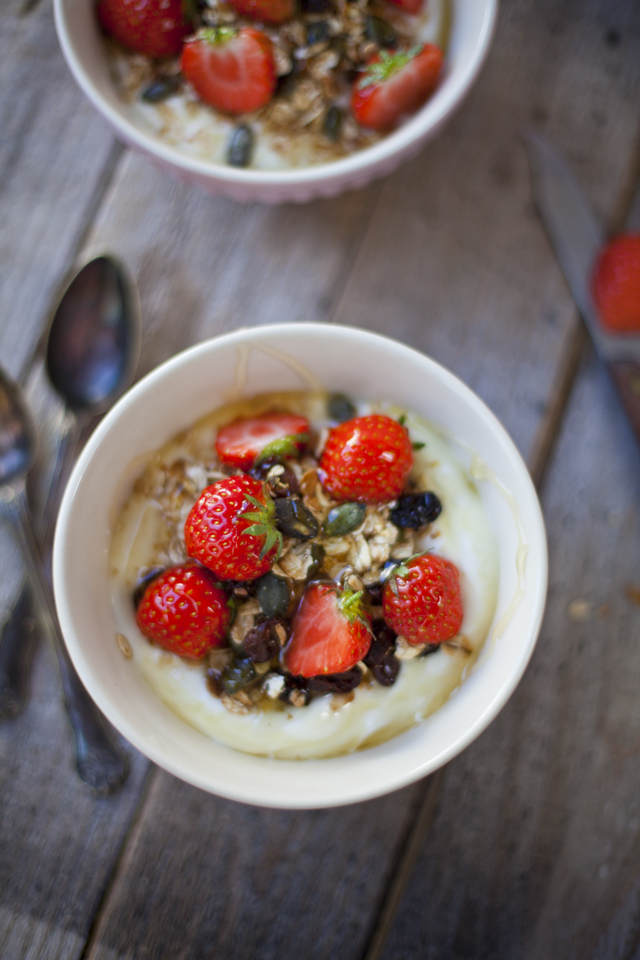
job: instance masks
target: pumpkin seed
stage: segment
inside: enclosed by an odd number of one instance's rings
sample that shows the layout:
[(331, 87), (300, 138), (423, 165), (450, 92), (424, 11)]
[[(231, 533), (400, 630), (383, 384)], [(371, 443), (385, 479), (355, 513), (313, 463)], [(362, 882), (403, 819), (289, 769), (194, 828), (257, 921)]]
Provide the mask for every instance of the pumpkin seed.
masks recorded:
[(344, 394), (334, 394), (329, 398), (327, 406), (329, 417), (333, 420), (340, 422), (344, 422), (355, 417), (357, 412), (355, 407), (351, 400)]
[(245, 167), (249, 165), (252, 156), (254, 144), (254, 137), (252, 129), (247, 125), (243, 124), (236, 127), (233, 131), (230, 138), (228, 147), (227, 158), (229, 165), (237, 167)]
[(300, 540), (307, 540), (317, 535), (319, 531), (319, 523), (309, 509), (305, 507), (301, 500), (291, 497), (275, 499), (276, 524), (279, 530), (287, 536)]
[(392, 26), (381, 18), (371, 15), (366, 18), (365, 25), (365, 34), (366, 38), (382, 48), (392, 48), (397, 46), (397, 36)]
[(253, 663), (247, 659), (237, 659), (232, 664), (227, 667), (222, 675), (221, 681), (225, 691), (229, 694), (235, 694), (253, 680), (256, 675)]
[(264, 614), (268, 617), (286, 617), (291, 603), (291, 594), (289, 585), (287, 581), (269, 572), (258, 581), (257, 598)]
[(330, 511), (324, 524), (323, 529), (324, 536), (343, 536), (355, 529), (361, 524), (364, 519), (366, 508), (365, 504), (358, 502), (350, 502), (341, 504)]
[(325, 116), (323, 127), (324, 135), (329, 139), (335, 142), (339, 141), (342, 124), (342, 111), (337, 106), (333, 105), (328, 110)]
[(149, 103), (156, 103), (164, 101), (177, 92), (181, 85), (181, 79), (177, 76), (170, 76), (158, 75), (142, 93), (140, 98)]

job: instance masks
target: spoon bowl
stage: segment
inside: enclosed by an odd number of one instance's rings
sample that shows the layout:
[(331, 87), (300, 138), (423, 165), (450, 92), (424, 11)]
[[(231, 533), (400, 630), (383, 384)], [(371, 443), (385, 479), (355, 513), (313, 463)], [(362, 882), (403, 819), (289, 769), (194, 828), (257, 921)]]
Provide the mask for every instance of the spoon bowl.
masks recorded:
[(139, 307), (134, 282), (122, 264), (108, 256), (102, 255), (87, 262), (75, 276), (63, 294), (51, 322), (46, 352), (46, 369), (50, 382), (65, 402), (67, 409), (77, 414), (95, 415), (107, 410), (131, 382), (137, 362), (140, 345)]

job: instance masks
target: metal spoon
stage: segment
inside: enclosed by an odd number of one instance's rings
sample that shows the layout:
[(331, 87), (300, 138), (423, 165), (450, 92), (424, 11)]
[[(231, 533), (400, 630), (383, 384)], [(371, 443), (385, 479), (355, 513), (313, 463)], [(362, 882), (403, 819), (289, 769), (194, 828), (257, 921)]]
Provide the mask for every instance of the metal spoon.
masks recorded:
[[(102, 256), (87, 263), (74, 278), (66, 290), (55, 312), (50, 326), (46, 352), (46, 369), (52, 384), (65, 402), (65, 416), (40, 532), (40, 545), (48, 568), (54, 528), (62, 492), (86, 428), (96, 416), (104, 412), (131, 383), (137, 363), (140, 344), (140, 309), (135, 283), (126, 269), (111, 258)], [(31, 656), (37, 638), (29, 590), (25, 586), (5, 626), (0, 643), (0, 719), (15, 716), (25, 701)], [(79, 683), (63, 644), (59, 659), (64, 682), (65, 671)], [(118, 785), (109, 781), (108, 790)]]
[(25, 487), (26, 477), (35, 460), (37, 445), (36, 431), (20, 388), (0, 369), (0, 512), (13, 527), (24, 555), (31, 587), (47, 630), (53, 641), (62, 676), (66, 707), (75, 733), (78, 769), (81, 779), (100, 793), (107, 793), (122, 783), (128, 773), (126, 756), (107, 727), (102, 716), (82, 685), (68, 656), (57, 618), (51, 587), (47, 579), (31, 522)]

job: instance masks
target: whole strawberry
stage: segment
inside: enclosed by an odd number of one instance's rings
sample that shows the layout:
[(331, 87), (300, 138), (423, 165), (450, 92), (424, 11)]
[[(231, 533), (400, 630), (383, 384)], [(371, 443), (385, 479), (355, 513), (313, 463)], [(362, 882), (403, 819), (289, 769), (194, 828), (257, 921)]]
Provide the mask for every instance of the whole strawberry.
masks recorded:
[(139, 628), (144, 635), (162, 647), (180, 656), (191, 659), (200, 659), (210, 648), (223, 645), (230, 617), (226, 594), (209, 571), (194, 564), (187, 564), (170, 568), (152, 581), (145, 591), (137, 610), (136, 619)]
[(353, 86), (351, 108), (354, 118), (362, 127), (381, 131), (393, 129), (405, 115), (412, 113), (424, 104), (437, 85), (443, 64), (443, 55), (439, 48), (429, 43), (406, 51), (391, 53), (383, 50), (377, 59), (371, 62)]
[(334, 584), (312, 583), (307, 587), (300, 606), (292, 622), (292, 634), (284, 655), (285, 665), (292, 674), (308, 677), (346, 672), (356, 665), (367, 653), (371, 645), (372, 637), (369, 619), (362, 606), (362, 592), (342, 591)]
[(283, 455), (294, 455), (303, 448), (309, 433), (309, 421), (302, 416), (281, 412), (273, 412), (250, 418), (240, 418), (221, 428), (217, 436), (215, 444), (216, 450), (222, 462), (230, 464), (244, 470), (251, 468), (259, 455), (263, 454), (268, 455), (272, 450)]
[(411, 644), (439, 643), (450, 639), (460, 631), (463, 615), (458, 569), (453, 563), (436, 555), (425, 554), (411, 559), (393, 572), (385, 584), (383, 592), (383, 617), (387, 624)]
[(296, 0), (230, 0), (231, 4), (241, 16), (248, 17), (266, 24), (278, 24), (292, 17), (296, 10)]
[(184, 39), (192, 29), (185, 18), (182, 0), (99, 0), (97, 7), (98, 20), (105, 32), (130, 49), (151, 58), (162, 58), (174, 56), (180, 53)]
[(331, 431), (320, 460), (320, 474), (323, 486), (336, 499), (378, 503), (393, 500), (402, 493), (413, 464), (413, 452), (407, 430), (389, 416), (375, 414), (346, 421)]
[(218, 481), (204, 490), (190, 512), (185, 525), (185, 539), (188, 554), (213, 571), (220, 580), (249, 580), (262, 576), (270, 569), (282, 545), (282, 536), (275, 526), (275, 505), (261, 482), (242, 474)]
[(640, 332), (640, 234), (625, 234), (615, 238), (602, 250), (595, 267), (592, 284), (594, 298), (603, 327), (612, 332), (621, 333)]
[(239, 30), (227, 27), (203, 29), (185, 44), (181, 60), (182, 72), (204, 102), (224, 113), (235, 115), (252, 112), (265, 106), (273, 97), (277, 83), (272, 42), (262, 31), (251, 27), (243, 27)]

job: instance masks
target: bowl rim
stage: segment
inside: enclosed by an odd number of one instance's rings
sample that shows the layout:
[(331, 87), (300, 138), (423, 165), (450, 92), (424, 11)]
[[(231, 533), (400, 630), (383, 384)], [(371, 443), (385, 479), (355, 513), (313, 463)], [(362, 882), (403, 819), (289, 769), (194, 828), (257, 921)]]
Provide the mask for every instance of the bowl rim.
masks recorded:
[[(543, 516), (536, 492), (524, 461), (504, 427), (479, 397), (456, 376), (426, 355), (390, 337), (353, 327), (309, 322), (294, 325), (302, 333), (321, 330), (337, 337), (374, 339), (394, 346), (398, 354), (408, 352), (446, 381), (463, 398), (467, 399), (491, 428), (493, 434), (517, 471), (522, 484), (519, 496), (530, 510), (528, 536), (538, 563), (534, 575), (533, 613), (528, 628), (528, 641), (520, 647), (515, 666), (471, 724), (448, 745), (401, 771), (380, 770), (380, 751), (414, 731), (420, 731), (421, 723), (378, 747), (337, 758), (299, 761), (278, 760), (255, 756), (216, 744), (229, 754), (241, 759), (236, 764), (241, 774), (237, 782), (212, 782), (211, 773), (202, 774), (180, 756), (168, 757), (161, 745), (150, 741), (129, 719), (126, 713), (96, 676), (75, 629), (65, 580), (66, 550), (65, 534), (73, 509), (75, 496), (87, 468), (104, 438), (148, 390), (180, 367), (188, 367), (192, 359), (221, 347), (239, 345), (270, 334), (291, 334), (292, 326), (284, 323), (241, 329), (203, 341), (172, 357), (146, 375), (123, 396), (99, 424), (81, 454), (66, 488), (56, 528), (53, 556), (54, 589), (60, 622), (68, 649), (81, 680), (94, 700), (117, 729), (140, 751), (159, 766), (192, 785), (232, 800), (262, 806), (293, 809), (311, 809), (348, 804), (374, 798), (404, 787), (433, 772), (467, 747), (498, 714), (517, 686), (533, 653), (542, 622), (547, 592), (548, 564), (546, 537)], [(248, 782), (248, 772), (264, 771), (271, 768), (307, 770), (318, 769), (319, 764), (335, 782), (320, 800), (309, 788), (301, 797), (287, 780), (287, 773), (274, 784)], [(340, 764), (353, 764), (356, 756), (365, 773), (373, 765), (375, 780), (374, 784), (365, 776), (347, 786), (332, 772), (345, 769)], [(303, 778), (293, 773), (296, 788), (304, 790)], [(195, 735), (208, 741), (204, 734), (192, 728)]]
[(476, 45), (456, 84), (441, 97), (435, 96), (410, 120), (377, 143), (338, 160), (311, 166), (278, 171), (247, 170), (209, 162), (187, 154), (146, 132), (117, 110), (104, 98), (82, 66), (77, 56), (67, 28), (67, 15), (65, 11), (65, 0), (54, 0), (54, 16), (59, 42), (68, 66), (78, 85), (99, 113), (134, 146), (140, 150), (190, 174), (234, 185), (275, 186), (312, 184), (321, 181), (327, 184), (367, 168), (381, 166), (390, 156), (402, 154), (432, 131), (436, 131), (448, 116), (459, 107), (470, 90), (487, 56), (496, 26), (499, 0), (485, 0), (486, 6)]

